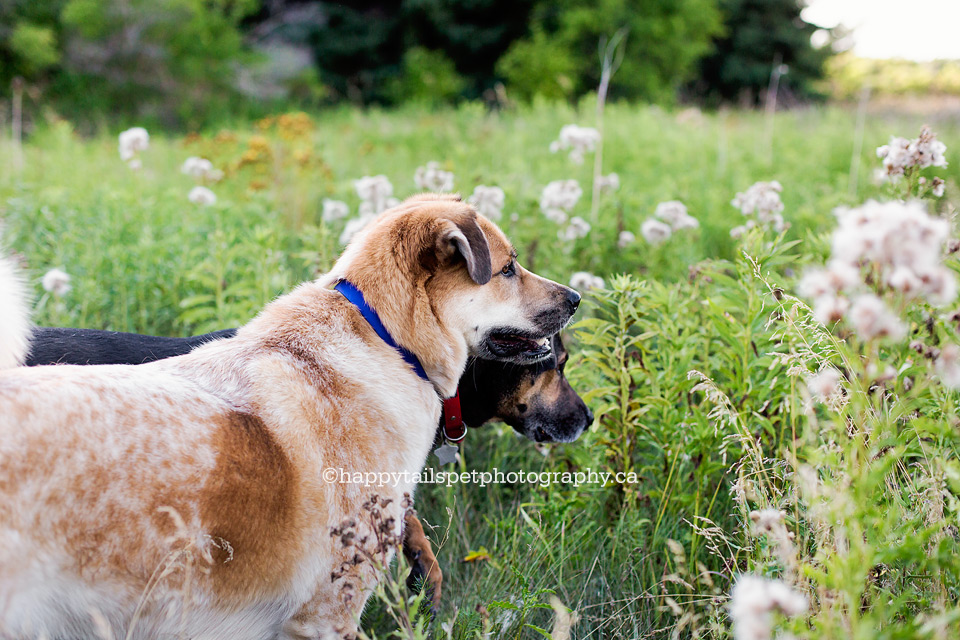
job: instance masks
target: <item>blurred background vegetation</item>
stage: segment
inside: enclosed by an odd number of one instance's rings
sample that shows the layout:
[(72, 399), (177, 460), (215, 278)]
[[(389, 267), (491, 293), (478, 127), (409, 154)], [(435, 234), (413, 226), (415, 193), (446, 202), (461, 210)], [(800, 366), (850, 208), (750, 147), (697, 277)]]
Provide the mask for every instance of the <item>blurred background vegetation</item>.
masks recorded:
[(790, 105), (824, 98), (832, 91), (842, 97), (854, 96), (866, 84), (899, 92), (916, 89), (960, 93), (960, 67), (931, 68), (909, 63), (899, 64), (893, 86), (886, 86), (886, 64), (843, 58), (829, 62), (837, 36), (822, 29), (810, 44), (817, 27), (801, 20), (801, 0), (405, 0), (340, 3), (297, 0), (6, 0), (0, 4), (0, 93), (7, 99), (15, 76), (26, 80), (26, 98), (88, 129), (114, 120), (193, 129), (230, 118), (259, 116), (279, 108), (309, 108), (344, 102), (360, 105), (394, 105), (405, 101), (431, 106), (480, 99), (494, 107), (542, 98), (575, 101), (596, 88), (599, 80), (598, 41), (627, 27), (624, 61), (610, 88), (610, 98), (667, 104), (680, 101), (713, 106), (728, 102), (747, 107), (761, 103), (773, 67), (787, 65), (779, 87), (780, 104)]

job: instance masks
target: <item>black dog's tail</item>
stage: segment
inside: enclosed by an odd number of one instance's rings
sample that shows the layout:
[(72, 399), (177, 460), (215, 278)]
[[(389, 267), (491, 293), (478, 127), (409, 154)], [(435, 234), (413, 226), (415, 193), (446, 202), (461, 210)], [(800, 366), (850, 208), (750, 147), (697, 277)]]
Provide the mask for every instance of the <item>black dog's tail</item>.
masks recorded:
[(0, 255), (0, 369), (18, 366), (25, 360), (29, 346), (30, 326), (28, 300), (25, 285), (12, 259)]

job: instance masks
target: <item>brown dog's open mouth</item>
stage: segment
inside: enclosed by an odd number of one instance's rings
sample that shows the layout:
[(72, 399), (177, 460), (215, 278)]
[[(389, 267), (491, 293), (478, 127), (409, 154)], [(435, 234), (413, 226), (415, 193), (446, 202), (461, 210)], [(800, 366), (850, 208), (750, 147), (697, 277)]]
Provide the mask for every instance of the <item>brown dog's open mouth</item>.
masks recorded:
[(537, 338), (519, 333), (501, 331), (492, 333), (485, 339), (485, 346), (492, 356), (497, 359), (512, 359), (530, 362), (547, 357), (551, 352), (551, 341), (550, 337)]

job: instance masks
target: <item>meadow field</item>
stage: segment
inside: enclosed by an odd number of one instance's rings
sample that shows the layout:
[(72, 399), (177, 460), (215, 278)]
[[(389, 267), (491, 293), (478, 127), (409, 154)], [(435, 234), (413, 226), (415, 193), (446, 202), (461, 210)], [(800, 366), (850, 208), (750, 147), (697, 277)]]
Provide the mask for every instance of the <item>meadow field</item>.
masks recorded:
[[(850, 249), (831, 240), (838, 206), (859, 207), (872, 198), (896, 203), (862, 208), (863, 234), (920, 253), (930, 269), (960, 270), (951, 244), (960, 192), (960, 117), (873, 113), (859, 121), (856, 111), (830, 106), (778, 113), (677, 111), (617, 104), (606, 106), (600, 176), (616, 173), (618, 185), (592, 191), (595, 151), (586, 151), (582, 165), (551, 147), (564, 125), (596, 126), (593, 103), (545, 104), (494, 113), (475, 103), (437, 112), (340, 109), (308, 114), (294, 113), (183, 135), (154, 131), (132, 167), (119, 156), (116, 129), (88, 139), (51, 115), (35, 129), (19, 152), (8, 137), (0, 138), (0, 209), (6, 248), (18, 255), (35, 288), (36, 324), (184, 336), (243, 324), (272, 298), (328, 268), (342, 247), (341, 236), (362, 203), (354, 181), (383, 174), (399, 199), (421, 191), (413, 175), (430, 161), (453, 174), (453, 189), (468, 197), (479, 184), (504, 190), (501, 224), (530, 270), (582, 289), (586, 299), (568, 336), (568, 376), (598, 417), (578, 443), (544, 446), (520, 439), (500, 423), (471, 431), (462, 449), (461, 469), (537, 472), (536, 482), (421, 487), (415, 500), (444, 570), (443, 603), (431, 625), (401, 633), (387, 591), (370, 603), (363, 624), (370, 636), (452, 638), (769, 638), (772, 625), (783, 638), (960, 638), (960, 447), (958, 322), (952, 276), (938, 271), (941, 289), (899, 286), (879, 258), (857, 254), (852, 261), (857, 286), (883, 300), (897, 317), (873, 331), (860, 331), (858, 298), (824, 317), (819, 292), (805, 273)], [(946, 146), (947, 167), (929, 167), (892, 183), (877, 180), (877, 148), (896, 136), (916, 139), (925, 123)], [(730, 230), (745, 224), (749, 186), (776, 180), (763, 196), (782, 203), (783, 224), (759, 225), (733, 238)], [(660, 203), (680, 200), (696, 223), (650, 225)], [(540, 472), (620, 472), (620, 482), (566, 484)], [(207, 158), (223, 177), (180, 170), (189, 156)], [(582, 196), (564, 198), (543, 189), (558, 180), (577, 180)], [(944, 196), (932, 195), (933, 176), (946, 180)], [(882, 229), (888, 213), (904, 223), (893, 231)], [(920, 194), (920, 204), (898, 204)]]

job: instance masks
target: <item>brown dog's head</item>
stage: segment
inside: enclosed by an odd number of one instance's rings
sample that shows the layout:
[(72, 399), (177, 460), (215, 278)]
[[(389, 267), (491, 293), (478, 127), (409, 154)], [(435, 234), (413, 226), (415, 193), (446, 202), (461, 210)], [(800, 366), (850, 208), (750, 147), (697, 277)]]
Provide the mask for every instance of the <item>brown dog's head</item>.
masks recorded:
[(460, 382), (460, 395), (464, 421), (474, 428), (494, 418), (507, 422), (517, 432), (537, 442), (573, 442), (593, 423), (593, 414), (565, 378), (564, 370), (568, 355), (559, 334), (552, 337), (552, 355), (533, 364), (521, 365), (477, 358), (470, 362)]
[(580, 297), (574, 290), (530, 273), (517, 264), (515, 250), (497, 226), (454, 195), (423, 195), (413, 197), (380, 215), (357, 234), (324, 280), (329, 285), (341, 277), (351, 281), (360, 289), (398, 343), (418, 356), (432, 382), (447, 396), (453, 394), (469, 353), (517, 363), (530, 363), (551, 355), (551, 337), (567, 324), (578, 306)]

